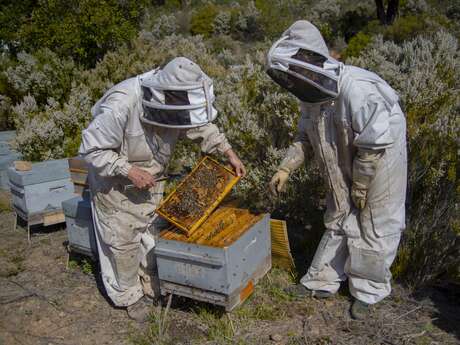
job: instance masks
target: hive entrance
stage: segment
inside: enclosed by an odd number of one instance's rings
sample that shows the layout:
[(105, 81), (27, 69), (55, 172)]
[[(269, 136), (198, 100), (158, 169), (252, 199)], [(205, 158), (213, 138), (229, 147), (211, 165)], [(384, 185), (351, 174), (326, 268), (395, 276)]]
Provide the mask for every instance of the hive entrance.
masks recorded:
[(207, 216), (211, 213), (239, 179), (234, 172), (208, 157), (205, 157), (194, 169), (163, 202), (157, 210), (157, 213), (168, 220), (188, 235), (190, 235), (203, 223)]

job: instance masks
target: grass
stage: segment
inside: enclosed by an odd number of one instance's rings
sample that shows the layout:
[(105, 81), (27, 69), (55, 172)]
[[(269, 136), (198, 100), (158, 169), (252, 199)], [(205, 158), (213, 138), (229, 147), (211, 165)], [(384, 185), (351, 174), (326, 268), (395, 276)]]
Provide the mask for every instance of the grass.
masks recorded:
[(171, 345), (176, 344), (168, 332), (170, 323), (167, 319), (163, 325), (161, 309), (160, 311), (156, 311), (151, 313), (150, 318), (149, 325), (147, 329), (144, 333), (139, 334), (137, 330), (131, 331), (131, 335), (128, 340), (134, 345)]
[(97, 270), (97, 263), (89, 259), (82, 257), (79, 256), (75, 256), (69, 260), (68, 266), (69, 270), (75, 270), (80, 269), (84, 274), (89, 275), (94, 275)]
[[(168, 324), (163, 329), (163, 333), (160, 337), (159, 329), (160, 319), (159, 312), (152, 316), (148, 329), (144, 333), (133, 336), (129, 339), (133, 345), (146, 345), (154, 344), (167, 345), (175, 343), (181, 343), (202, 344), (208, 342), (213, 344), (224, 345), (232, 344), (243, 345), (251, 344), (250, 334), (261, 322), (283, 320), (290, 317), (293, 312), (308, 315), (312, 314), (312, 309), (305, 300), (295, 300), (284, 292), (283, 288), (292, 283), (294, 278), (289, 272), (281, 269), (273, 268), (256, 286), (253, 295), (231, 313), (227, 314), (223, 308), (203, 303), (194, 303), (189, 307), (179, 312), (173, 308), (169, 311)], [(191, 332), (178, 325), (185, 321), (195, 332)], [(173, 324), (175, 328), (169, 327), (169, 324)]]

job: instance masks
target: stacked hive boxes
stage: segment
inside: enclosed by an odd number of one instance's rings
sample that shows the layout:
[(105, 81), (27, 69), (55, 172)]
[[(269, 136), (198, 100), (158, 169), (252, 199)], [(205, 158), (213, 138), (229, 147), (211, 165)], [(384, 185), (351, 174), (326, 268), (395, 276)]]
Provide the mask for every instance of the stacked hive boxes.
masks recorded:
[[(33, 217), (39, 215), (45, 215), (54, 212), (62, 211), (62, 201), (66, 200), (74, 196), (74, 188), (71, 179), (67, 160), (54, 160), (37, 163), (32, 164), (32, 169), (27, 171), (18, 171), (13, 167), (8, 168), (8, 174), (14, 208), (20, 217), (27, 221)], [(47, 226), (46, 222), (42, 222), (38, 221), (37, 223), (43, 223)]]
[(12, 165), (14, 161), (20, 159), (21, 155), (17, 152), (11, 149), (11, 143), (14, 139), (16, 135), (16, 131), (4, 131), (0, 133), (0, 189), (8, 189), (9, 187), (8, 181), (7, 170)]
[(69, 163), (71, 178), (74, 184), (76, 196), (62, 203), (63, 210), (65, 215), (67, 232), (69, 241), (69, 249), (74, 252), (90, 256), (94, 258), (97, 257), (97, 250), (95, 236), (92, 219), (91, 204), (87, 180), (88, 168), (84, 160), (80, 157), (69, 158)]
[(92, 219), (91, 206), (90, 198), (79, 196), (74, 197), (63, 202), (62, 205), (64, 211), (69, 244), (69, 249), (74, 252), (90, 256), (94, 258), (97, 257), (97, 249)]

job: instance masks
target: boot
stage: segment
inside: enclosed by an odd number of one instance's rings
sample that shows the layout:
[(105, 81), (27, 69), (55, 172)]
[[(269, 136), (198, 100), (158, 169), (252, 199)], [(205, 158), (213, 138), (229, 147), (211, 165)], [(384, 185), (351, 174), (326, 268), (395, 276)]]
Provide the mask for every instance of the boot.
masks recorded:
[(150, 312), (151, 312), (153, 304), (151, 300), (144, 296), (135, 303), (131, 305), (126, 308), (128, 316), (131, 319), (141, 323), (148, 321)]
[(356, 320), (363, 320), (367, 318), (370, 312), (370, 305), (361, 301), (357, 299), (355, 299), (352, 305), (350, 313), (351, 313), (351, 317)]
[(311, 290), (305, 287), (305, 286), (301, 284), (297, 284), (288, 287), (283, 290), (288, 294), (293, 296), (297, 298), (312, 297), (320, 299), (323, 299), (332, 297), (334, 295), (330, 292), (321, 290)]

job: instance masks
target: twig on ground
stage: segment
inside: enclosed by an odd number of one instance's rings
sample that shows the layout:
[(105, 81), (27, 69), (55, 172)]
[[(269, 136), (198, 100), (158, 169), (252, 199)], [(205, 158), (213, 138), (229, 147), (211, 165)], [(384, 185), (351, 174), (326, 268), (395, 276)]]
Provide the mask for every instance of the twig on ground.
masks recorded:
[(44, 296), (37, 293), (25, 287), (19, 283), (12, 280), (7, 280), (11, 283), (19, 287), (25, 291), (31, 296), (29, 297), (36, 297), (39, 299), (44, 301), (49, 304), (55, 309), (59, 311), (66, 312), (60, 308), (57, 305), (56, 307), (56, 303), (50, 300)]
[(390, 325), (395, 323), (395, 322), (412, 313), (422, 308), (422, 306), (417, 306), (417, 307), (401, 315), (395, 319), (390, 323)]
[(226, 313), (227, 316), (229, 320), (229, 322), (234, 336), (236, 333), (232, 319), (230, 313)]
[(173, 293), (169, 294), (168, 300), (165, 311), (162, 317), (160, 316), (159, 332), (160, 338), (160, 340), (162, 336), (165, 332), (167, 327), (166, 326), (167, 317), (172, 301)]
[(30, 294), (20, 296), (13, 298), (9, 300), (4, 301), (0, 301), (0, 305), (4, 305), (20, 301), (23, 299), (31, 297), (35, 297), (35, 295), (30, 293)]

